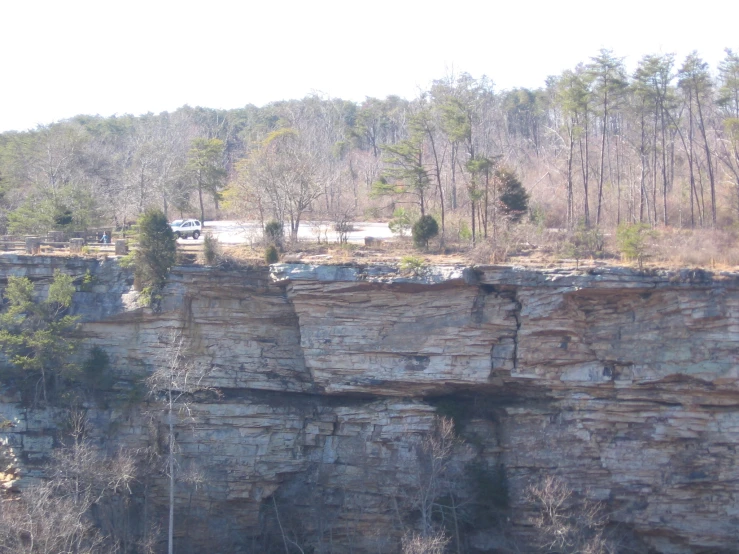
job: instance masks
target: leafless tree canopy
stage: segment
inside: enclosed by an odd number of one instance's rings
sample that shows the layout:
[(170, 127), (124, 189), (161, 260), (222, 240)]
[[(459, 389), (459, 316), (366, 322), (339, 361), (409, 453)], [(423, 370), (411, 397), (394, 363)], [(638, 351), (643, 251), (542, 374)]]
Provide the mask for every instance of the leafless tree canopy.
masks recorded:
[(605, 531), (608, 519), (604, 506), (585, 497), (576, 496), (571, 488), (559, 476), (547, 475), (540, 482), (530, 486), (527, 490), (527, 498), (537, 511), (534, 523), (537, 530), (542, 552), (550, 552), (578, 554), (616, 554), (614, 542), (608, 537)]

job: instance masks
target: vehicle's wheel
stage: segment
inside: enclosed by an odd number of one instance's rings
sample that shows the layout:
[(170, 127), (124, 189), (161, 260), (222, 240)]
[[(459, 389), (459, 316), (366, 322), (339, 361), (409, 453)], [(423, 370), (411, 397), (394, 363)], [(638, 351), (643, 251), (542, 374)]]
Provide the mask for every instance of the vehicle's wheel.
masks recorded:
[(199, 238), (200, 234), (198, 231), (194, 231), (192, 237), (193, 235), (193, 239), (196, 240)]
[(181, 238), (181, 234), (179, 232), (175, 232), (174, 234), (176, 239), (177, 239)]

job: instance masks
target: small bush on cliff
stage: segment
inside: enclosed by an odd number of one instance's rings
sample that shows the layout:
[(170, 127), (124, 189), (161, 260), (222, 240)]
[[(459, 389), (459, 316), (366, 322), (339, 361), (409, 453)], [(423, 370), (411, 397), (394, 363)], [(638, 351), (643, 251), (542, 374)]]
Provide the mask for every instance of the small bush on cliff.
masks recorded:
[(99, 395), (104, 391), (111, 389), (116, 380), (114, 375), (111, 371), (109, 354), (99, 346), (95, 346), (91, 348), (81, 366), (82, 372), (81, 371), (82, 382), (89, 390), (92, 394), (98, 396), (98, 400), (102, 400)]
[(222, 255), (220, 244), (217, 238), (208, 233), (204, 237), (203, 247), (204, 245), (203, 257), (206, 265), (210, 266), (217, 265), (221, 259)]
[(399, 267), (401, 271), (410, 273), (417, 277), (423, 275), (428, 269), (424, 260), (420, 258), (413, 256), (403, 256), (400, 262)]
[(277, 247), (281, 247), (283, 242), (284, 236), (284, 230), (283, 225), (280, 221), (272, 220), (265, 225), (264, 230), (264, 237), (266, 241), (276, 246)]
[(264, 257), (265, 263), (270, 264), (277, 263), (279, 260), (279, 254), (277, 248), (274, 244), (270, 244), (265, 250)]
[(136, 270), (138, 281), (142, 287), (150, 286), (159, 289), (164, 286), (170, 270), (176, 263), (176, 239), (173, 233), (165, 215), (159, 210), (149, 210), (138, 219), (139, 237), (139, 244), (136, 254)]
[(408, 532), (402, 539), (402, 554), (444, 554), (451, 539), (442, 532), (437, 532), (430, 536), (426, 536), (416, 533)]

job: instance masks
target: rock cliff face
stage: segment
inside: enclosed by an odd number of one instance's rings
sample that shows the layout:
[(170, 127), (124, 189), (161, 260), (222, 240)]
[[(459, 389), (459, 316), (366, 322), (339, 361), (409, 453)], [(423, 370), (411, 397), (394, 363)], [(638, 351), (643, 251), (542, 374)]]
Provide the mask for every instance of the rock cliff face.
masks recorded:
[[(83, 319), (84, 337), (108, 351), (118, 379), (115, 389), (121, 397), (135, 378), (153, 370), (173, 330), (183, 335), (194, 363), (208, 371), (208, 385), (221, 393), (193, 403), (193, 417), (179, 427), (182, 466), (197, 466), (204, 483), (196, 489), (183, 483), (178, 492), (178, 535), (196, 548), (216, 544), (215, 551), (263, 552), (278, 515), (291, 539), (324, 552), (373, 552), (396, 552), (403, 525), (412, 523), (412, 495), (421, 486), (418, 442), (432, 430), (437, 412), (453, 416), (466, 442), (455, 449), (454, 463), (469, 475), (489, 475), (506, 482), (511, 531), (525, 542), (532, 517), (522, 491), (539, 477), (555, 473), (580, 493), (604, 501), (612, 520), (641, 539), (641, 550), (674, 553), (739, 551), (739, 466), (735, 452), (739, 439), (739, 275), (694, 271), (642, 273), (623, 269), (539, 271), (508, 267), (432, 268), (418, 276), (402, 276), (394, 268), (282, 265), (245, 271), (184, 267), (174, 270), (157, 311), (138, 306), (130, 275), (112, 262), (1, 256), (0, 286), (7, 275), (29, 275), (42, 291), (56, 269), (81, 277), (89, 270), (96, 280), (89, 291), (76, 293), (75, 310)], [(22, 480), (34, 478), (57, 437), (55, 413), (22, 407), (11, 389), (6, 389), (0, 414), (17, 423), (6, 436), (18, 456)], [(157, 443), (159, 421), (148, 416), (146, 401), (88, 406), (100, 447), (140, 449)], [(469, 551), (493, 552), (500, 546), (500, 530), (468, 509), (464, 543)], [(167, 501), (163, 477), (155, 477), (147, 500), (158, 515)], [(481, 487), (466, 477), (459, 489)]]

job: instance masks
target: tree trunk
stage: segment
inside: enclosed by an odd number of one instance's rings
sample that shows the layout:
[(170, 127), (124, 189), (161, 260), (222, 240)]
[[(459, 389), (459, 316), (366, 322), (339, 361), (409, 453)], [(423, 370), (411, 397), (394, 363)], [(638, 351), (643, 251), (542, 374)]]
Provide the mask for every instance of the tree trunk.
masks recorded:
[(445, 232), (445, 210), (444, 193), (441, 176), (441, 169), (436, 149), (432, 131), (427, 128), (426, 130), (431, 146), (434, 158), (435, 170), (435, 175), (439, 192), (441, 215), (441, 245), (444, 246)]
[(169, 409), (168, 413), (169, 425), (169, 457), (168, 461), (169, 479), (169, 511), (168, 534), (168, 554), (173, 554), (173, 540), (174, 518), (174, 489), (175, 485), (174, 472), (174, 430), (172, 396), (172, 390), (168, 390), (169, 398)]
[(668, 221), (667, 192), (668, 188), (667, 165), (666, 138), (665, 140), (665, 120), (664, 107), (660, 100), (661, 124), (661, 137), (662, 159), (663, 194), (663, 215), (664, 225), (667, 226), (669, 222)]
[(486, 170), (485, 177), (486, 182), (485, 187), (484, 209), (483, 220), (484, 238), (488, 238), (488, 221), (489, 199), (489, 170)]
[(588, 160), (589, 156), (588, 125), (586, 117), (585, 125), (584, 142), (582, 138), (579, 140), (580, 144), (581, 169), (583, 178), (584, 200), (584, 212), (585, 226), (590, 228), (589, 196), (589, 173)]
[(658, 223), (657, 212), (657, 172), (657, 125), (658, 119), (655, 113), (652, 141), (653, 152), (652, 153), (652, 192), (653, 224), (655, 227)]
[(571, 121), (568, 130), (569, 140), (569, 144), (567, 164), (567, 228), (570, 229), (574, 228), (575, 223), (574, 210), (573, 172), (572, 168), (574, 153), (574, 121)]
[(598, 199), (596, 217), (596, 226), (600, 225), (601, 216), (602, 200), (605, 162), (606, 138), (608, 110), (608, 82), (606, 78), (604, 86), (604, 113), (602, 127), (602, 133), (600, 159), (600, 170), (598, 192)]
[(708, 169), (711, 199), (711, 206), (712, 226), (716, 227), (717, 214), (716, 203), (715, 182), (710, 149), (707, 138), (704, 119), (698, 91), (696, 91), (696, 104), (698, 109), (699, 121), (699, 127), (703, 139)]
[(204, 224), (205, 220), (204, 211), (204, 207), (202, 189), (202, 184), (200, 180), (198, 182), (198, 191), (200, 211), (200, 218), (201, 224), (205, 225)]
[(457, 145), (452, 143), (451, 160), (451, 176), (452, 210), (456, 210), (458, 206), (457, 201), (457, 195), (456, 172), (456, 161)]

